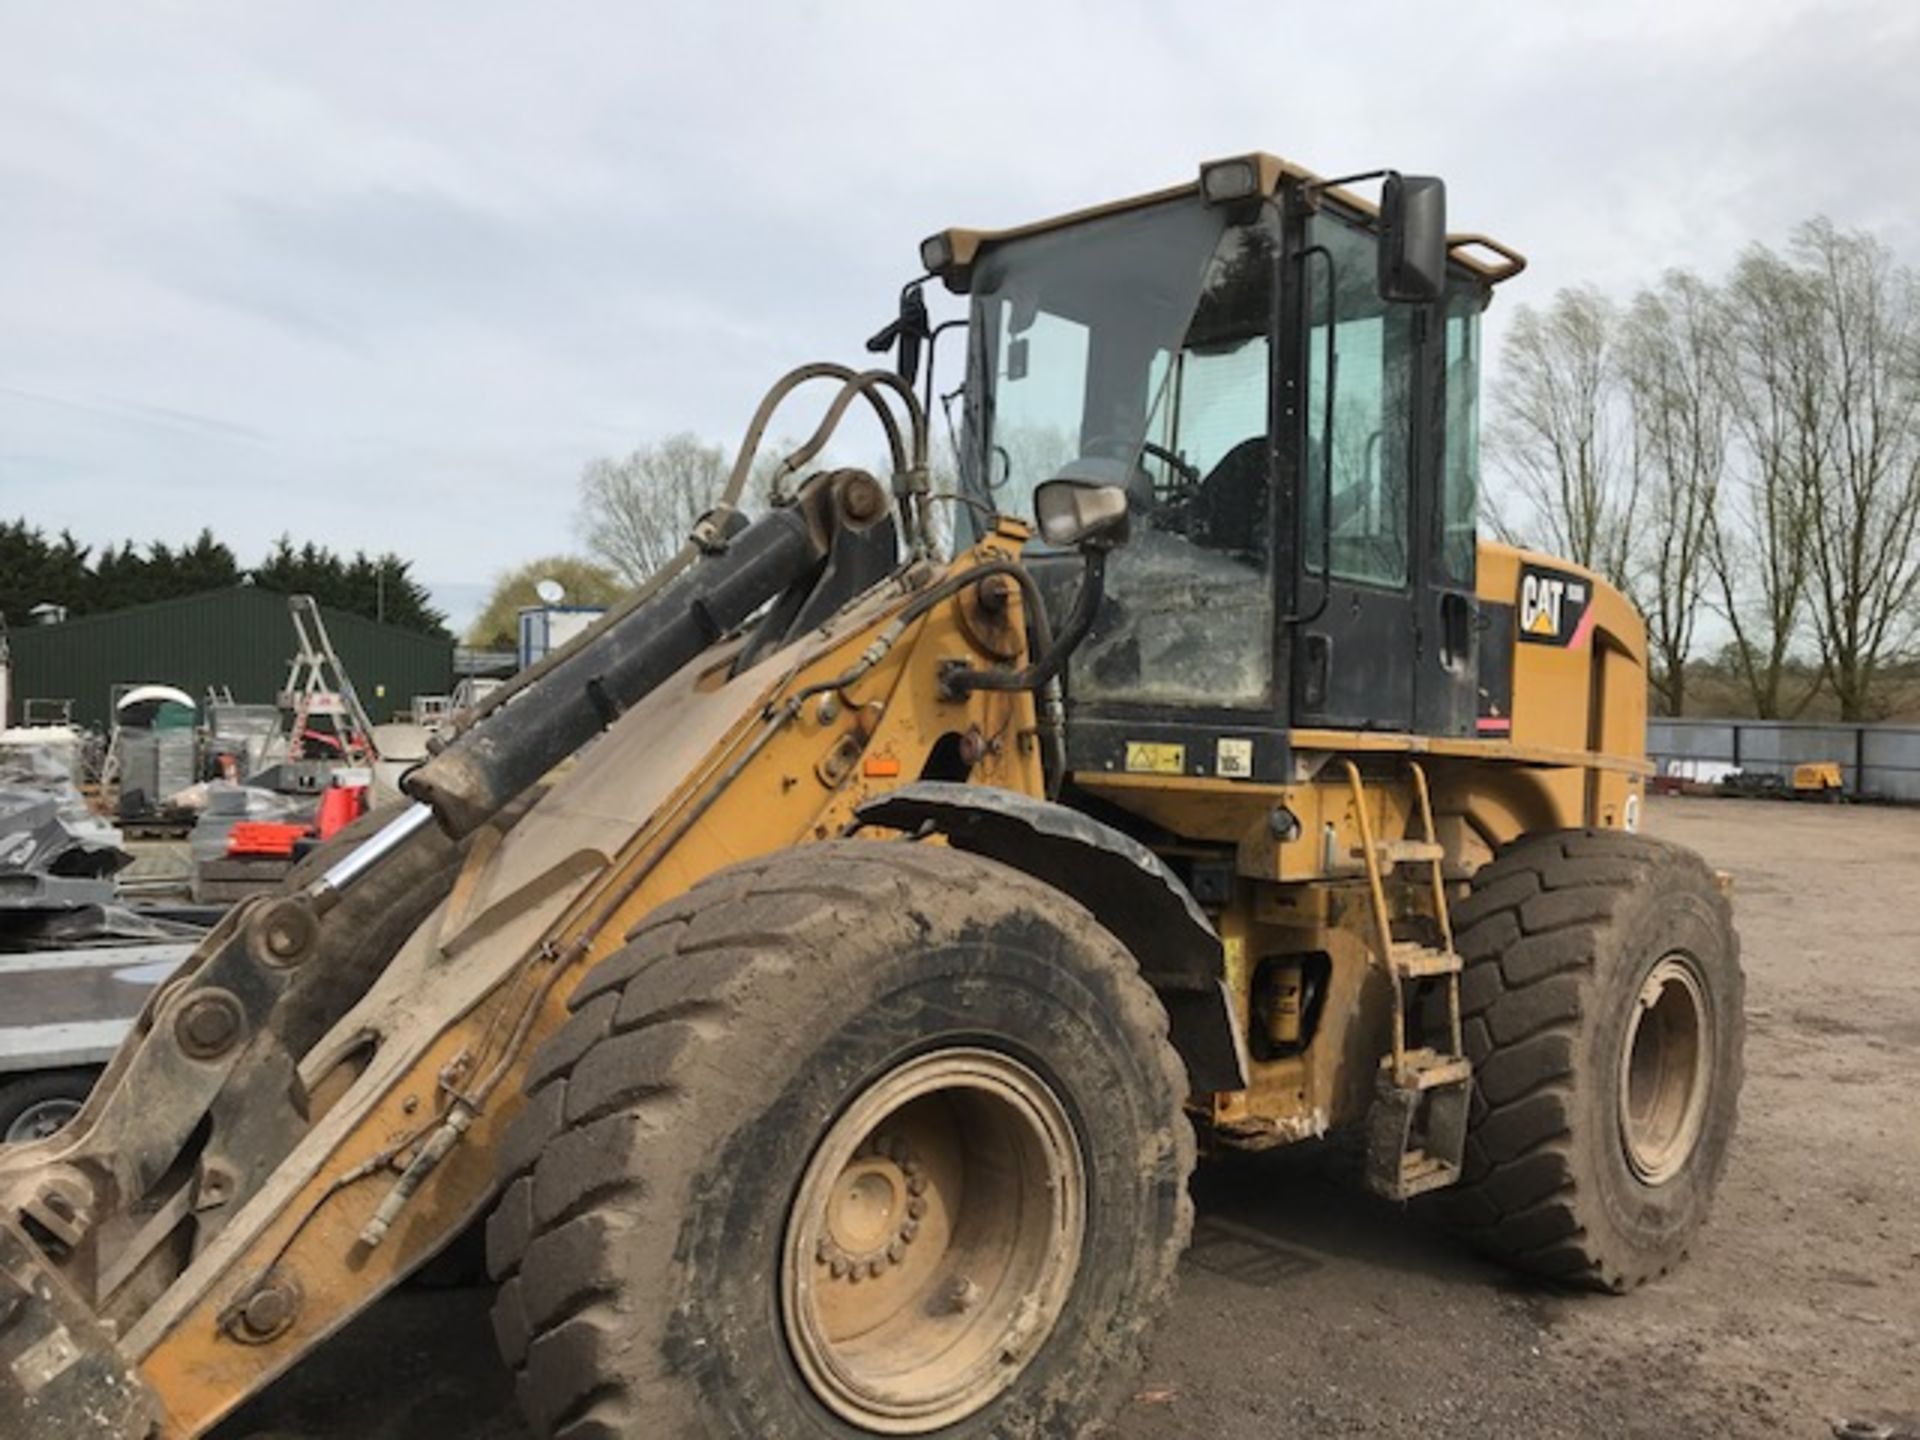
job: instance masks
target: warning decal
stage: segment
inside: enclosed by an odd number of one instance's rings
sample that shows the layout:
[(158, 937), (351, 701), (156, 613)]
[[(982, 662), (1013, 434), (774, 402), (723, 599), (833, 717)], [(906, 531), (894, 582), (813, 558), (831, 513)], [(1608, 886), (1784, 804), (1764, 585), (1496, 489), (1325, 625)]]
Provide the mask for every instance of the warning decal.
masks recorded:
[(1128, 772), (1165, 775), (1183, 775), (1186, 767), (1186, 750), (1182, 744), (1127, 741), (1125, 753), (1125, 767)]

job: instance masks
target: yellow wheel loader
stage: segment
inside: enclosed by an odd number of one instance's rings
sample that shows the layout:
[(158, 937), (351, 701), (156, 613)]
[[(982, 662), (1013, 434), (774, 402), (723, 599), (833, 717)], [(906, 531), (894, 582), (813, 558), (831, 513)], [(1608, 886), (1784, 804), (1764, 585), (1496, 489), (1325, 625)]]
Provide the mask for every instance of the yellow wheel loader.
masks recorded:
[[(1479, 315), (1522, 258), (1489, 238), (1448, 233), (1440, 181), (1385, 172), (1333, 181), (1261, 153), (1206, 164), (1192, 183), (1013, 230), (936, 233), (877, 348), (897, 352), (888, 369), (806, 366), (777, 384), (752, 421), (731, 482), (675, 562), (585, 635), (497, 693), (405, 782), (412, 806), (347, 831), (279, 894), (238, 905), (152, 1002), (78, 1117), (55, 1135), (0, 1149), (0, 1435), (47, 1440), (198, 1436), (483, 1218), (498, 1342), (540, 1437), (1076, 1436), (1094, 1431), (1122, 1405), (1187, 1243), (1195, 1153), (1351, 1134), (1374, 1190), (1428, 1208), (1481, 1250), (1568, 1283), (1623, 1291), (1673, 1266), (1702, 1221), (1726, 1157), (1740, 1080), (1743, 986), (1727, 899), (1698, 857), (1636, 834), (1644, 777), (1644, 628), (1622, 595), (1579, 567), (1477, 537)], [(818, 430), (780, 466), (780, 499), (751, 521), (737, 507), (770, 416), (801, 386), (833, 396)], [(808, 469), (853, 407), (878, 419), (890, 473)], [(955, 397), (956, 488), (931, 493), (927, 410)], [(963, 297), (965, 322), (929, 324), (927, 283)]]

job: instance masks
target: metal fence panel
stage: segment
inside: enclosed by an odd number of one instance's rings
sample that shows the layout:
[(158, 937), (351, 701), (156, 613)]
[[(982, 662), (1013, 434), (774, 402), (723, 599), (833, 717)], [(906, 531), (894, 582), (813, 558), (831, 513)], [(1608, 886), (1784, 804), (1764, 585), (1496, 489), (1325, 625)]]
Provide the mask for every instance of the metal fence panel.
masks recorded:
[(1862, 792), (1920, 803), (1920, 727), (1865, 727), (1862, 731), (1862, 748), (1859, 754)]
[(1677, 761), (1732, 766), (1749, 772), (1774, 774), (1789, 780), (1795, 765), (1826, 761), (1839, 763), (1846, 792), (1856, 797), (1920, 803), (1920, 725), (1861, 725), (1826, 722), (1655, 718), (1648, 722), (1648, 753), (1662, 774)]

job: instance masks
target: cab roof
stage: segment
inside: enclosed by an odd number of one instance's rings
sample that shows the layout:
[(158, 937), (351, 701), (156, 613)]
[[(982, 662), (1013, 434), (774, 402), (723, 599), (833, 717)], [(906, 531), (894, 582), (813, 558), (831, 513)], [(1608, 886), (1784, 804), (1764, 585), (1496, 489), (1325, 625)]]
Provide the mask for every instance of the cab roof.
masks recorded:
[[(1323, 197), (1366, 220), (1377, 218), (1377, 204), (1337, 185), (1328, 185), (1321, 176), (1286, 159), (1264, 152), (1253, 152), (1203, 163), (1194, 181), (1081, 209), (1025, 225), (995, 230), (951, 226), (923, 241), (922, 256), (929, 272), (945, 280), (951, 289), (965, 290), (968, 271), (982, 249), (999, 243), (1068, 227), (1088, 220), (1142, 208), (1185, 197), (1206, 198), (1205, 176), (1225, 166), (1243, 175), (1250, 172), (1255, 188), (1236, 192), (1234, 199), (1271, 198), (1287, 183), (1323, 188)], [(1479, 232), (1449, 233), (1449, 258), (1489, 284), (1498, 284), (1519, 274), (1528, 263), (1521, 253)]]

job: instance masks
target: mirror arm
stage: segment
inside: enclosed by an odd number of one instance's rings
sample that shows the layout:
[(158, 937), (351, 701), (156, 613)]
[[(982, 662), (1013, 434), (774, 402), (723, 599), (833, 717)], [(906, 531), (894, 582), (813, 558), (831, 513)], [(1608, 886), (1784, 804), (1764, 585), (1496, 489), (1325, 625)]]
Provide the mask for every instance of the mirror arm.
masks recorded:
[(1387, 177), (1397, 172), (1384, 168), (1311, 181), (1305, 186), (1306, 190), (1316, 195), (1329, 189)]

